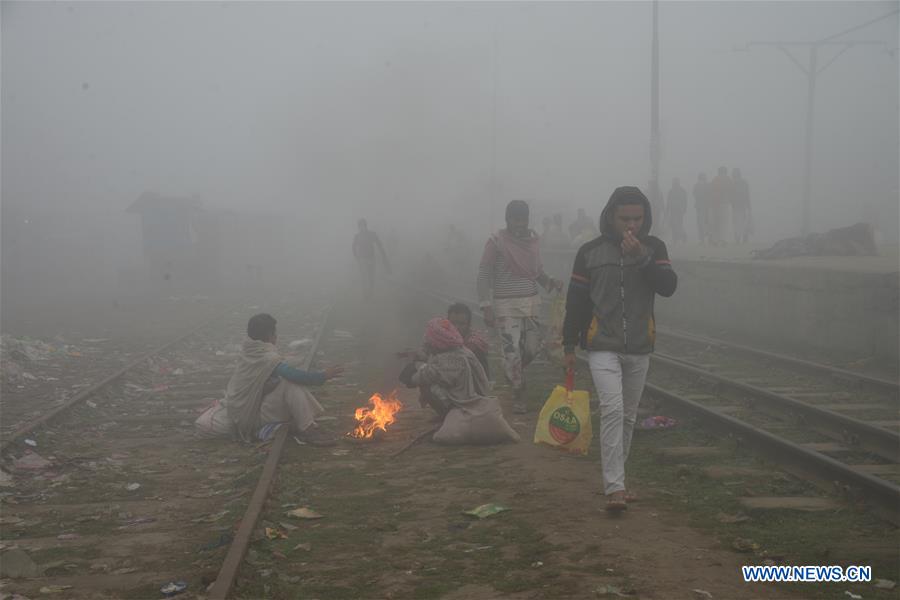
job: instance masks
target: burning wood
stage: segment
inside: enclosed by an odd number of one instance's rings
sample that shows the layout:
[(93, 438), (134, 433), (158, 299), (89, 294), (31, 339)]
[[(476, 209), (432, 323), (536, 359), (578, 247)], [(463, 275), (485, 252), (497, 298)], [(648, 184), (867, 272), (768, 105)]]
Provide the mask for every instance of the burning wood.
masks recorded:
[(373, 437), (378, 429), (386, 432), (387, 426), (395, 422), (395, 415), (404, 407), (397, 397), (395, 389), (386, 399), (376, 392), (369, 399), (370, 407), (361, 407), (356, 409), (355, 414), (357, 425), (355, 429), (346, 435), (359, 439), (369, 439)]

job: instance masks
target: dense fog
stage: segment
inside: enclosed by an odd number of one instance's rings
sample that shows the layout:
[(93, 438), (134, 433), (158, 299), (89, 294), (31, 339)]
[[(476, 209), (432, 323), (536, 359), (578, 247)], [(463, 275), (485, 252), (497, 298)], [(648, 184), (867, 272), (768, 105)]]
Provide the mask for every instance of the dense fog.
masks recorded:
[[(264, 282), (274, 287), (328, 286), (354, 275), (351, 242), (361, 217), (378, 233), (397, 267), (414, 273), (426, 255), (474, 284), (474, 264), (488, 231), (502, 226), (503, 206), (516, 197), (532, 203), (531, 226), (540, 233), (541, 219), (560, 211), (566, 228), (581, 207), (595, 220), (615, 186), (646, 184), (650, 175), (651, 2), (507, 3), (3, 2), (2, 9), (2, 291), (4, 327), (36, 307), (146, 295), (214, 294)], [(811, 42), (849, 31), (818, 47), (815, 96), (810, 231), (821, 231), (865, 221), (876, 226), (876, 240), (890, 248), (898, 238), (898, 2), (661, 2), (659, 8), (660, 80), (660, 186), (664, 195), (676, 176), (689, 192), (701, 171), (713, 178), (718, 166), (739, 167), (750, 186), (757, 245), (800, 234), (807, 105), (810, 46), (758, 44), (752, 42)], [(155, 266), (143, 207), (168, 199), (185, 207), (184, 248), (163, 248), (172, 257)], [(460, 231), (469, 254), (458, 261), (444, 252), (450, 224)], [(694, 242), (693, 208), (684, 219)]]

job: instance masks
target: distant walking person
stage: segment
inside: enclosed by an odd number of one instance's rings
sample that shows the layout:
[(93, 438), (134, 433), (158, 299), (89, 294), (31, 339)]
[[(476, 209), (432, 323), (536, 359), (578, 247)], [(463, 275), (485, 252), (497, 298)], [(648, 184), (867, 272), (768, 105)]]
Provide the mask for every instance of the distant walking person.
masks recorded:
[(686, 190), (681, 186), (679, 178), (674, 178), (666, 199), (666, 221), (672, 233), (672, 244), (686, 243), (687, 237), (685, 232), (683, 220), (687, 209), (687, 197)]
[(657, 215), (658, 219), (654, 226), (652, 233), (657, 236), (663, 237), (666, 233), (665, 228), (665, 207), (664, 200), (658, 180), (649, 180), (646, 195), (652, 208), (653, 213)]
[(752, 229), (752, 215), (751, 211), (749, 187), (747, 181), (743, 179), (739, 168), (732, 169), (732, 183), (733, 187), (732, 202), (732, 217), (734, 232), (735, 243), (747, 243)]
[(382, 258), (386, 273), (390, 274), (390, 264), (380, 240), (375, 232), (367, 229), (367, 223), (365, 219), (359, 219), (358, 224), (359, 231), (354, 236), (352, 251), (359, 265), (364, 298), (371, 298), (374, 292), (374, 287), (376, 264), (376, 246)]
[(597, 235), (598, 231), (592, 219), (588, 216), (583, 208), (579, 208), (577, 212), (577, 218), (569, 227), (570, 239), (575, 240), (581, 238), (585, 240), (591, 239)]
[(627, 508), (624, 466), (629, 453), (633, 429), (655, 339), (654, 304), (655, 294), (668, 297), (676, 290), (677, 278), (671, 266), (664, 241), (649, 234), (652, 224), (652, 209), (646, 196), (636, 187), (620, 187), (615, 190), (601, 216), (601, 236), (581, 246), (577, 252), (569, 285), (563, 329), (564, 367), (574, 369), (576, 359), (573, 348), (578, 344), (587, 351), (590, 369), (600, 402), (601, 423), (600, 436), (602, 470), (608, 510), (618, 511)]
[(710, 184), (710, 202), (712, 224), (711, 235), (711, 245), (726, 246), (727, 230), (729, 225), (733, 190), (733, 183), (728, 175), (727, 168), (723, 166), (718, 169), (717, 175)]
[(562, 289), (562, 282), (549, 277), (543, 270), (540, 255), (539, 237), (529, 226), (529, 205), (523, 200), (513, 200), (506, 206), (506, 228), (492, 235), (486, 243), (479, 267), (477, 282), (478, 299), (485, 323), (489, 327), (497, 326), (501, 339), (504, 373), (512, 389), (513, 412), (521, 414), (526, 412), (524, 370), (542, 348), (542, 339), (539, 319), (541, 299), (538, 292), (538, 283), (548, 291)]
[(695, 209), (698, 234), (698, 241), (702, 245), (710, 241), (710, 197), (709, 183), (705, 173), (699, 173), (698, 179), (693, 188), (694, 204)]

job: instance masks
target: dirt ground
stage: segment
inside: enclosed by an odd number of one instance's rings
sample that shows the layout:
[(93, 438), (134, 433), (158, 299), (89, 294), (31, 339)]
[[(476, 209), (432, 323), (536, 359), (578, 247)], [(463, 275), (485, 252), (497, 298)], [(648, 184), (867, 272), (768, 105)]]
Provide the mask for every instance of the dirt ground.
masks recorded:
[[(291, 445), (262, 525), (278, 532), (275, 539), (263, 536), (252, 546), (236, 597), (361, 598), (769, 598), (803, 597), (803, 593), (767, 585), (742, 583), (740, 566), (758, 562), (725, 546), (715, 537), (684, 524), (686, 516), (660, 502), (641, 481), (632, 482), (644, 498), (618, 518), (605, 513), (597, 450), (582, 459), (531, 443), (537, 412), (513, 419), (501, 385), (497, 386), (508, 419), (523, 437), (522, 443), (488, 447), (441, 447), (425, 441), (395, 456), (412, 438), (434, 426), (431, 412), (420, 408), (414, 390), (399, 391), (405, 406), (396, 423), (380, 440), (368, 443), (347, 441), (332, 450)], [(354, 407), (363, 405), (370, 394), (393, 386), (402, 364), (390, 353), (420, 342), (422, 325), (433, 312), (407, 298), (382, 302), (365, 311), (351, 303), (337, 308), (334, 327), (352, 332), (355, 339), (331, 339), (325, 346), (326, 360), (349, 365), (348, 376), (319, 390), (318, 398), (334, 418), (335, 431), (349, 431)], [(481, 520), (461, 513), (488, 502), (510, 509)], [(305, 505), (324, 515), (323, 519), (304, 521), (285, 516), (287, 511)], [(540, 398), (531, 398), (532, 408), (540, 408)]]

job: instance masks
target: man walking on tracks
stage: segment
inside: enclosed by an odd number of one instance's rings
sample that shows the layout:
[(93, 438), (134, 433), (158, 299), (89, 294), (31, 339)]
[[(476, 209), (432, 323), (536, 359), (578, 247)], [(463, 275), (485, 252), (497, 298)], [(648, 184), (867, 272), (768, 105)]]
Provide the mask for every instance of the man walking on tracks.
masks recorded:
[(539, 318), (541, 301), (538, 291), (538, 283), (547, 290), (561, 290), (563, 284), (544, 273), (540, 257), (539, 236), (529, 228), (529, 206), (524, 200), (513, 200), (506, 207), (506, 228), (492, 235), (486, 244), (479, 268), (477, 283), (478, 296), (485, 323), (489, 327), (497, 326), (501, 339), (505, 375), (512, 388), (513, 411), (520, 414), (526, 413), (524, 370), (542, 348)]
[(699, 173), (698, 179), (693, 188), (694, 204), (695, 209), (698, 235), (698, 240), (701, 245), (711, 241), (710, 205), (711, 201), (710, 197), (709, 184), (705, 173)]
[(735, 244), (747, 244), (752, 229), (752, 216), (749, 187), (747, 181), (743, 179), (739, 168), (733, 168), (732, 173), (733, 196), (732, 201), (732, 215)]
[(674, 178), (666, 200), (666, 220), (671, 232), (673, 245), (687, 242), (687, 237), (685, 232), (683, 220), (687, 209), (687, 195), (686, 190), (682, 187), (678, 178)]
[(364, 299), (371, 298), (374, 292), (374, 287), (376, 264), (376, 247), (380, 254), (385, 268), (385, 272), (389, 275), (391, 270), (387, 256), (380, 240), (374, 231), (368, 230), (366, 220), (361, 218), (358, 222), (358, 233), (354, 236), (352, 252), (359, 265), (362, 282)]
[(577, 253), (569, 286), (563, 330), (564, 367), (574, 368), (576, 360), (574, 350), (577, 343), (587, 351), (592, 377), (599, 396), (601, 416), (600, 436), (602, 469), (608, 510), (623, 510), (631, 497), (626, 494), (624, 466), (628, 456), (638, 405), (643, 389), (655, 338), (655, 326), (653, 312), (655, 295), (672, 296), (677, 284), (677, 277), (671, 266), (664, 242), (649, 234), (652, 223), (651, 203), (638, 188), (629, 186), (615, 189), (601, 216), (601, 236), (581, 246)]
[(718, 168), (717, 174), (710, 184), (709, 190), (711, 227), (710, 234), (711, 245), (718, 246), (726, 246), (727, 233), (731, 220), (732, 199), (734, 186), (725, 166)]
[(234, 424), (241, 439), (249, 442), (269, 438), (279, 423), (290, 423), (301, 441), (320, 446), (332, 445), (336, 442), (316, 426), (315, 418), (324, 411), (321, 406), (304, 386), (319, 385), (342, 374), (343, 367), (331, 367), (322, 372), (310, 372), (294, 368), (285, 363), (276, 348), (276, 321), (270, 314), (261, 313), (250, 318), (247, 328), (248, 339), (243, 342), (240, 357), (228, 385), (223, 403), (230, 421)]

